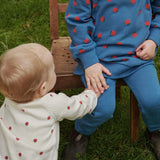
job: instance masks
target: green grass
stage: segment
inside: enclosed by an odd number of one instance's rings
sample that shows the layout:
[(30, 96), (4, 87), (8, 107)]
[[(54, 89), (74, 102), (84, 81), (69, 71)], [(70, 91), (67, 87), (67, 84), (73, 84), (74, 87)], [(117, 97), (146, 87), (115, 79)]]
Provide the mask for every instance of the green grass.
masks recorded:
[[(122, 87), (121, 92), (122, 92), (120, 100), (117, 100), (117, 107), (113, 118), (105, 123), (99, 127), (95, 133), (91, 135), (89, 145), (86, 156), (83, 160), (154, 160), (154, 157), (151, 151), (147, 148), (146, 141), (144, 135), (145, 127), (143, 122), (141, 119), (140, 126), (139, 139), (137, 143), (131, 144), (130, 141), (130, 120), (129, 95), (129, 91), (128, 87)], [(0, 25), (0, 55), (6, 50), (14, 47), (20, 44), (34, 42), (39, 43), (45, 46), (49, 49), (51, 45), (50, 42), (49, 16), (49, 9), (48, 0), (0, 0), (0, 18), (1, 16)], [(65, 145), (68, 141), (68, 136), (74, 125), (73, 121), (64, 120), (64, 121), (60, 123), (61, 127), (60, 137), (59, 160), (61, 160), (60, 156)], [(64, 15), (63, 13), (59, 22), (61, 26), (60, 31), (60, 35), (65, 37), (68, 33), (63, 19)], [(70, 96), (74, 94), (78, 94), (81, 90), (68, 90), (64, 92)], [(160, 76), (160, 55), (155, 60), (156, 66)], [(4, 103), (3, 102), (4, 98), (0, 93), (0, 104)], [(65, 2), (67, 0), (61, 0), (61, 2)]]

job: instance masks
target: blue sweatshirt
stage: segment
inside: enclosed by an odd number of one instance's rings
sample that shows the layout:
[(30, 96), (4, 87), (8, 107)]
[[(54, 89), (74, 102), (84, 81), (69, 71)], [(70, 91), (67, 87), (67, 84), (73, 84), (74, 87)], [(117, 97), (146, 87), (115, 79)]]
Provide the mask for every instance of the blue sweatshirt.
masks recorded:
[(72, 40), (70, 47), (73, 57), (79, 64), (74, 72), (76, 74), (80, 75), (84, 74), (84, 69), (96, 63), (100, 63), (110, 70), (112, 74), (111, 78), (122, 78), (126, 76), (135, 71), (135, 68), (148, 64), (153, 63), (153, 60), (146, 61), (141, 59), (137, 57), (135, 51), (138, 46), (146, 40), (149, 39), (153, 40), (159, 47), (160, 43), (160, 0), (94, 0), (70, 0), (67, 11), (66, 10), (65, 18), (70, 36)]

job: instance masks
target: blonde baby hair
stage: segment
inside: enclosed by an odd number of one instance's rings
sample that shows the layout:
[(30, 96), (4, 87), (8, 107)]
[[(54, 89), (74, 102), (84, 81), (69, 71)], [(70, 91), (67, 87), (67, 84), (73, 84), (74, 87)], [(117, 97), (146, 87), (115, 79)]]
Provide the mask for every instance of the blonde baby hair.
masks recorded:
[(35, 93), (40, 86), (42, 82), (46, 80), (48, 77), (48, 69), (47, 65), (43, 61), (43, 57), (40, 58), (40, 56), (45, 56), (45, 52), (49, 52), (49, 50), (43, 46), (39, 44), (33, 43), (30, 43), (26, 44), (20, 45), (16, 47), (5, 52), (0, 58), (0, 91), (4, 96), (9, 98), (17, 102), (27, 102), (32, 100), (35, 94)]

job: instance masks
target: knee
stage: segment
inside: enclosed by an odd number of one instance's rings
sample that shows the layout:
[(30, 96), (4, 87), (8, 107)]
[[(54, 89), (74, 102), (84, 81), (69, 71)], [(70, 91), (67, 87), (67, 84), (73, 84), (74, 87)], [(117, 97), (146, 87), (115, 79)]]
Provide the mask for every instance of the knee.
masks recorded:
[[(105, 121), (113, 117), (113, 114), (115, 110), (115, 103), (109, 104), (104, 104), (100, 103), (102, 104), (98, 104), (96, 109), (95, 110), (93, 114), (94, 114), (94, 116), (98, 117), (102, 120), (103, 118), (104, 120)], [(98, 106), (101, 105), (101, 107)]]
[(146, 99), (142, 102), (142, 106), (148, 110), (151, 110), (152, 111), (156, 109), (156, 108), (160, 108), (160, 94), (156, 96), (151, 96), (150, 98)]

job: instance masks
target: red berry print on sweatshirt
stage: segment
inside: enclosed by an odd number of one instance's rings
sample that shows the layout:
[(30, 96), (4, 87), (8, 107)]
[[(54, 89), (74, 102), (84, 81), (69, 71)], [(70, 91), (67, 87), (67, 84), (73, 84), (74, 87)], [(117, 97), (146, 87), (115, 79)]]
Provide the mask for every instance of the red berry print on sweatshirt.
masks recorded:
[(145, 26), (149, 26), (150, 24), (150, 22), (149, 21), (145, 21)]
[(76, 0), (74, 0), (73, 3), (74, 6), (77, 6), (77, 4)]
[(146, 4), (145, 7), (146, 9), (150, 9), (150, 4)]
[(96, 8), (97, 7), (97, 3), (95, 3), (94, 5), (93, 3), (93, 8)]
[(132, 34), (132, 37), (135, 37), (133, 38), (137, 37), (137, 33), (136, 32)]
[(103, 16), (101, 16), (100, 21), (103, 22), (105, 21), (105, 17)]
[(129, 1), (133, 4), (137, 1), (135, 0), (134, 0)]
[(122, 45), (122, 42), (117, 42), (117, 45)]
[(129, 55), (134, 54), (130, 51), (126, 53)]
[(75, 18), (76, 21), (80, 21), (80, 19), (77, 15)]
[(67, 109), (70, 110), (70, 106), (68, 106)]
[(90, 0), (86, 0), (86, 4), (90, 5), (88, 4), (90, 4)]
[(43, 152), (38, 153), (41, 155), (43, 155)]
[(8, 160), (8, 156), (5, 156), (5, 160)]
[(21, 140), (19, 139), (21, 138), (16, 138), (17, 141)]
[(97, 37), (100, 38), (102, 38), (102, 33), (98, 33)]
[(25, 125), (28, 126), (29, 124), (29, 122), (25, 122)]
[(115, 13), (118, 12), (118, 7), (114, 7), (112, 11)]
[(33, 139), (33, 142), (36, 143), (38, 141), (35, 137), (35, 139)]
[(50, 120), (52, 118), (49, 116), (48, 115), (47, 120)]
[(141, 13), (141, 10), (139, 10), (138, 15), (142, 14)]
[(106, 0), (109, 2), (111, 2), (111, 0)]
[(116, 35), (116, 31), (112, 30), (114, 31), (111, 31), (111, 36), (115, 36)]
[(126, 25), (129, 25), (131, 23), (129, 19), (126, 19), (125, 22)]
[(107, 48), (109, 46), (107, 45), (103, 45), (103, 48)]
[(65, 16), (67, 17), (66, 18), (70, 16), (70, 14), (69, 14)]
[(80, 49), (79, 51), (80, 53), (84, 53), (86, 51), (84, 49)]
[(73, 31), (73, 33), (76, 33), (76, 28), (74, 28)]
[(127, 61), (127, 59), (125, 58), (123, 58), (123, 61)]
[(25, 110), (23, 109), (20, 111), (25, 112)]
[(88, 43), (89, 41), (89, 39), (87, 37), (84, 41), (84, 43)]
[(88, 32), (89, 35), (92, 35), (92, 31), (90, 29)]
[(12, 130), (12, 127), (10, 125), (8, 129), (11, 130)]
[(112, 56), (112, 58), (117, 58), (117, 56)]
[(22, 155), (22, 153), (18, 153), (18, 156), (21, 157)]
[(51, 95), (50, 93), (50, 97), (53, 97), (52, 93)]
[(82, 104), (82, 101), (79, 101), (80, 104)]

